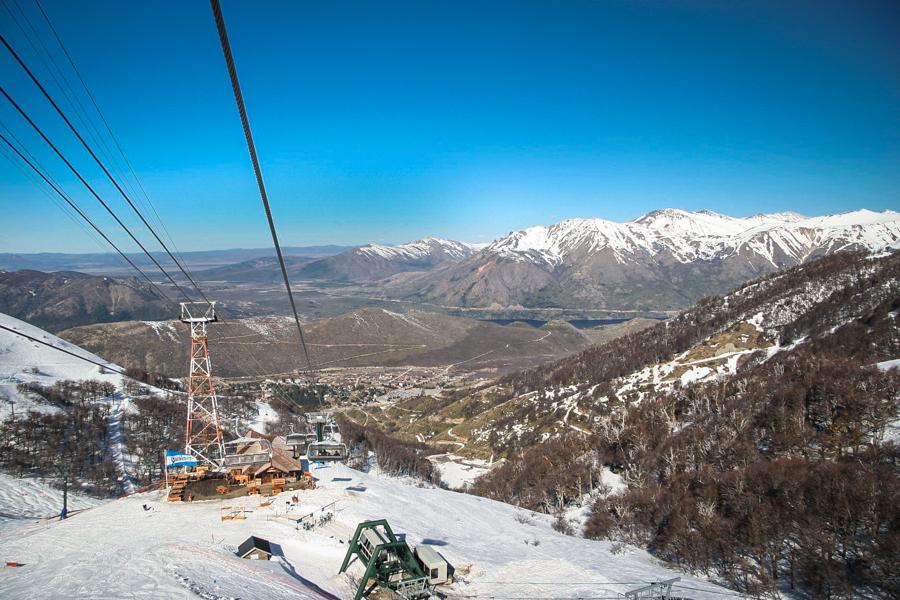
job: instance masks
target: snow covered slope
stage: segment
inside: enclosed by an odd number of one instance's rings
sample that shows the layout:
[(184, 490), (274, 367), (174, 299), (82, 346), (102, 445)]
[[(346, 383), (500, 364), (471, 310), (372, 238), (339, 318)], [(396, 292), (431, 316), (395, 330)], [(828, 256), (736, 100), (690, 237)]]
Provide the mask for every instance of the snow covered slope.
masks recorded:
[[(893, 308), (900, 298), (900, 251), (880, 257), (837, 254), (762, 278), (721, 297), (709, 297), (695, 307), (651, 328), (510, 378), (510, 391), (497, 396), (496, 405), (454, 428), (474, 446), (494, 441), (488, 451), (500, 454), (512, 446), (535, 443), (535, 436), (553, 436), (572, 431), (591, 432), (619, 407), (703, 382), (725, 381), (781, 353), (820, 343), (832, 354), (842, 353), (860, 360), (870, 360), (884, 370), (896, 365), (896, 341), (900, 327), (900, 312)], [(460, 408), (449, 405), (441, 409), (451, 414)]]
[[(4, 530), (22, 528), (35, 529), (34, 525), (45, 527), (50, 526), (45, 520), (59, 516), (62, 505), (62, 491), (51, 487), (40, 480), (28, 478), (18, 479), (0, 472), (0, 544), (2, 544)], [(70, 490), (67, 499), (68, 510), (72, 513), (99, 505), (102, 501)]]
[[(94, 379), (108, 382), (120, 388), (122, 384), (122, 377), (111, 371), (102, 372), (100, 367), (24, 338), (0, 328), (0, 419), (5, 418), (14, 410), (19, 413), (28, 410), (51, 410), (45, 405), (36, 404), (31, 398), (17, 391), (17, 384), (33, 382), (48, 385), (60, 380), (77, 380)], [(43, 330), (5, 314), (0, 313), (0, 324), (69, 351), (119, 370), (120, 368), (85, 350)]]
[(426, 238), (396, 246), (372, 244), (349, 250), (337, 255), (315, 261), (302, 268), (300, 277), (345, 281), (372, 281), (411, 271), (427, 271), (441, 264), (457, 262), (470, 256), (477, 251), (473, 246), (460, 242), (435, 238)]
[[(315, 470), (320, 488), (300, 493), (301, 505), (287, 515), (293, 519), (337, 501), (335, 521), (310, 531), (299, 531), (285, 516), (285, 502), (293, 493), (283, 493), (270, 507), (260, 508), (256, 499), (167, 504), (161, 492), (138, 494), (103, 505), (48, 527), (0, 531), (0, 555), (26, 566), (8, 570), (0, 581), (0, 597), (13, 599), (42, 597), (123, 598), (351, 598), (355, 587), (349, 576), (337, 573), (356, 523), (366, 519), (384, 518), (413, 545), (425, 542), (436, 548), (455, 568), (459, 582), (444, 591), (450, 597), (548, 597), (571, 598), (614, 594), (638, 587), (643, 583), (681, 575), (686, 594), (698, 600), (720, 598), (727, 590), (666, 569), (643, 551), (562, 535), (551, 529), (549, 517), (527, 512), (490, 500), (357, 471), (339, 465)], [(241, 560), (232, 554), (238, 545), (252, 533), (277, 545), (283, 555), (270, 562)], [(251, 511), (245, 521), (220, 521), (221, 506), (245, 504)], [(361, 566), (353, 563), (348, 572), (357, 579), (362, 573)]]

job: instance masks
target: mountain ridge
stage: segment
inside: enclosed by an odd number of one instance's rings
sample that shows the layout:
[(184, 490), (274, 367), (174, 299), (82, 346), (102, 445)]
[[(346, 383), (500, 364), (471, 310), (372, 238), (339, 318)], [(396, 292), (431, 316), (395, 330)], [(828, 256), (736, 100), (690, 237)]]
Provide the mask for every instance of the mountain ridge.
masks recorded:
[(12, 272), (0, 271), (0, 313), (5, 313), (51, 331), (56, 331), (89, 323), (107, 322), (139, 318), (162, 318), (169, 313), (165, 302), (144, 283), (133, 277), (118, 279), (91, 275), (73, 271), (45, 272), (30, 270), (21, 270)]
[(299, 277), (335, 281), (357, 282), (384, 279), (401, 273), (419, 271), (428, 271), (439, 265), (461, 261), (477, 251), (472, 245), (461, 242), (431, 237), (427, 237), (409, 243), (392, 246), (376, 244), (370, 244), (351, 249), (336, 255), (323, 258), (305, 265), (298, 273)]
[(756, 277), (805, 262), (819, 256), (847, 250), (877, 251), (900, 248), (900, 213), (888, 210), (881, 212), (865, 210), (809, 218), (793, 213), (764, 214), (740, 218), (707, 211), (690, 212), (678, 209), (660, 209), (623, 223), (600, 219), (568, 219), (549, 226), (537, 226), (513, 232), (460, 262), (440, 266), (428, 273), (386, 285), (389, 295), (464, 307), (515, 306), (534, 307), (563, 306), (568, 308), (681, 309), (710, 293), (723, 293)]

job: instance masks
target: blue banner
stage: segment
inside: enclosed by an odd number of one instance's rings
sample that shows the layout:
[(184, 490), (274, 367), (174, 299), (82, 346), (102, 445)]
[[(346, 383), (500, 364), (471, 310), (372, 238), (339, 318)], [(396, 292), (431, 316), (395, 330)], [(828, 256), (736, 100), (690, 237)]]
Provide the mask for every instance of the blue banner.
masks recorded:
[(166, 467), (197, 466), (198, 462), (196, 458), (188, 454), (181, 452), (170, 450), (166, 450), (165, 459), (165, 463)]

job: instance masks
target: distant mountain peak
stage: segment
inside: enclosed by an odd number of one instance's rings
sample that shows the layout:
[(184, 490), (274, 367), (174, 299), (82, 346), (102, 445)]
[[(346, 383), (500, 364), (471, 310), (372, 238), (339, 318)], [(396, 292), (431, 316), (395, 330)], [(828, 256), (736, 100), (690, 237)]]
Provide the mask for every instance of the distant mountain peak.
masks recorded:
[(464, 258), (475, 250), (466, 243), (432, 237), (427, 237), (422, 239), (394, 246), (375, 244), (369, 244), (347, 252), (351, 253), (357, 252), (374, 257), (389, 259), (403, 258), (412, 259), (424, 259), (436, 254), (442, 254), (457, 258)]
[(761, 221), (777, 221), (794, 222), (807, 219), (808, 217), (796, 212), (790, 211), (783, 211), (785, 212), (771, 213), (758, 213), (744, 219), (744, 220)]
[(426, 271), (444, 263), (461, 261), (477, 252), (477, 249), (466, 243), (434, 237), (427, 237), (422, 239), (398, 245), (370, 244), (351, 249), (336, 255), (312, 262), (302, 269), (301, 275), (305, 277), (338, 281), (373, 281), (412, 271)]

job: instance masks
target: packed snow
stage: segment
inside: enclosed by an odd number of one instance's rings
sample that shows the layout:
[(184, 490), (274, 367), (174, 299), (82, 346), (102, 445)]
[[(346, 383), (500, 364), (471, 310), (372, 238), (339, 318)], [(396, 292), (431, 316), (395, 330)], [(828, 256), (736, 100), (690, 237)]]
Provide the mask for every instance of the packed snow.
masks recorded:
[(440, 475), (442, 483), (452, 490), (464, 489), (473, 483), (475, 479), (489, 471), (494, 465), (488, 461), (467, 458), (452, 454), (441, 454), (428, 457), (430, 461), (435, 465)]
[[(10, 531), (24, 528), (28, 530), (49, 526), (48, 520), (59, 516), (63, 505), (63, 492), (38, 479), (28, 478), (16, 478), (0, 472), (0, 548), (4, 544), (6, 538), (12, 536)], [(67, 506), (70, 514), (99, 505), (102, 501), (70, 489), (68, 493)], [(2, 580), (0, 580), (0, 597), (3, 589)], [(14, 558), (5, 558), (11, 562)]]
[[(363, 568), (355, 562), (347, 575), (337, 573), (357, 522), (384, 517), (412, 545), (428, 543), (455, 567), (457, 582), (443, 591), (451, 598), (504, 596), (572, 598), (621, 593), (645, 583), (679, 576), (697, 600), (721, 598), (728, 590), (664, 567), (647, 553), (636, 548), (563, 535), (551, 529), (552, 518), (479, 497), (423, 486), (411, 481), (355, 471), (341, 464), (313, 469), (320, 485), (317, 490), (283, 493), (268, 507), (259, 507), (260, 498), (173, 504), (166, 502), (162, 491), (135, 494), (79, 513), (65, 521), (0, 531), (0, 555), (25, 566), (7, 570), (0, 582), (2, 598), (68, 597), (113, 598), (350, 598)], [(234, 555), (237, 546), (251, 534), (273, 542), (277, 554), (273, 561), (243, 560)], [(294, 520), (303, 515), (318, 512), (335, 501), (335, 519), (310, 531), (297, 530)], [(242, 504), (248, 511), (244, 521), (220, 521), (221, 507)], [(14, 497), (0, 495), (3, 512), (21, 510)], [(288, 509), (292, 494), (300, 496), (299, 506)]]
[(876, 365), (879, 369), (883, 371), (887, 371), (893, 369), (900, 369), (900, 359), (895, 359), (876, 363)]
[(270, 424), (279, 422), (280, 417), (277, 411), (269, 403), (257, 400), (255, 403), (257, 414), (247, 423), (247, 427), (256, 431), (264, 433), (268, 432), (269, 423)]

